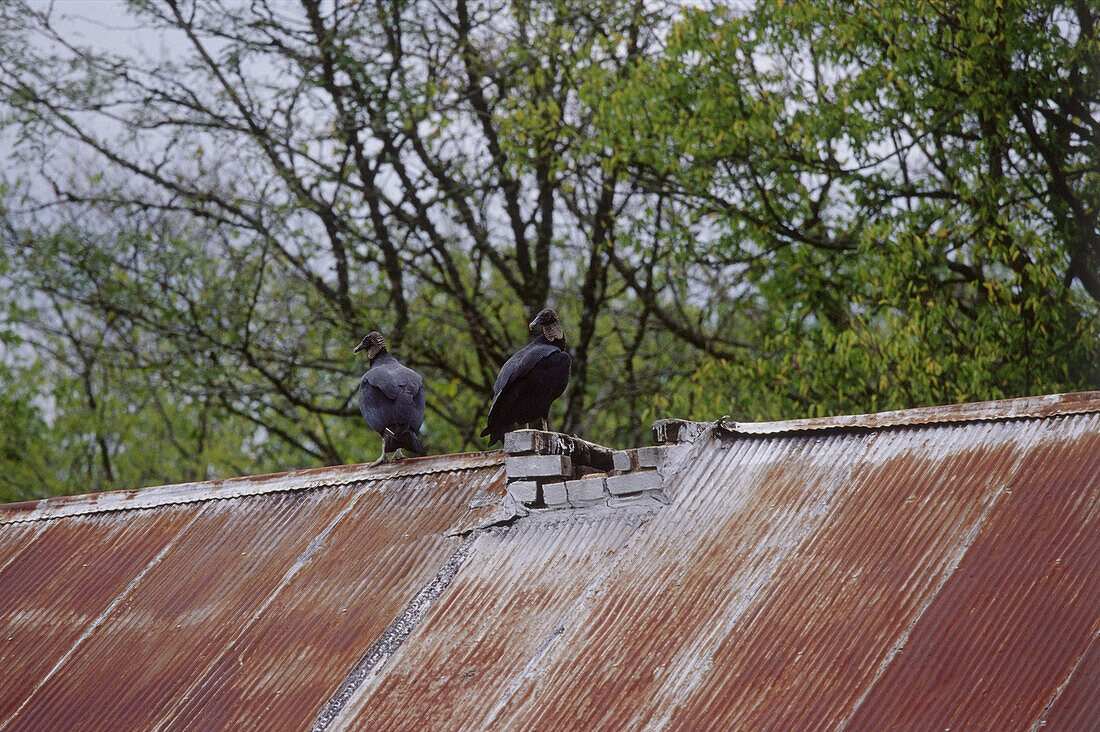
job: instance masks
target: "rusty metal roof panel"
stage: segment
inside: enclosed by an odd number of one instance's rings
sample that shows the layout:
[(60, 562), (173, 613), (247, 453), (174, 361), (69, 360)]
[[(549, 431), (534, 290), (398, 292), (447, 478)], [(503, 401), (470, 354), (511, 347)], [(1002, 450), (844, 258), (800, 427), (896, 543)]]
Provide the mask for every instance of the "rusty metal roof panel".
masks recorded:
[(0, 532), (5, 538), (33, 530), (35, 540), (12, 557), (0, 570), (0, 657), (4, 691), (0, 696), (0, 724), (9, 719), (45, 683), (57, 665), (74, 656), (111, 610), (116, 609), (130, 584), (158, 555), (190, 518), (178, 509), (137, 521), (98, 516), (40, 526), (19, 526)]
[(496, 514), (506, 479), (500, 453), (412, 460), (379, 471), (350, 467), (23, 505), (0, 512), (0, 589), (0, 627), (1, 659), (0, 728), (203, 728), (453, 729), (932, 728), (1100, 728), (1100, 394), (1044, 397), (750, 430), (721, 425), (693, 431), (694, 441), (669, 446), (659, 468), (668, 505), (625, 499), (591, 508)]
[[(911, 435), (884, 431), (869, 438), (866, 452), (847, 463), (851, 471), (820, 525), (808, 534), (756, 599), (743, 620), (718, 644), (707, 679), (693, 690), (689, 702), (672, 719), (689, 724), (708, 718), (729, 726), (749, 728), (774, 723), (783, 728), (832, 727), (845, 723), (881, 673), (905, 658), (897, 656), (942, 589), (944, 578), (953, 575), (1005, 493), (1020, 462), (1020, 430), (1006, 424), (927, 428), (916, 445)], [(893, 704), (922, 705), (921, 698), (896, 689)]]
[(26, 547), (32, 545), (44, 528), (44, 525), (26, 524), (25, 525), (8, 527), (0, 532), (0, 573), (7, 565), (12, 563)]
[[(846, 472), (841, 457), (849, 451), (860, 451), (862, 438), (843, 436), (812, 440), (789, 440), (777, 445), (761, 440), (744, 440), (723, 450), (716, 442), (705, 446), (673, 480), (674, 502), (641, 528), (618, 558), (617, 566), (566, 630), (554, 649), (510, 696), (506, 726), (547, 728), (566, 718), (579, 728), (662, 727), (713, 669), (711, 660), (716, 648), (744, 616), (808, 534), (822, 523)], [(806, 465), (818, 454), (821, 463)]]
[[(903, 654), (887, 668), (853, 718), (853, 724), (867, 728), (905, 727), (966, 729), (981, 726), (1003, 729), (1026, 727), (1044, 720), (1048, 705), (1059, 716), (1075, 704), (1072, 696), (1064, 696), (1063, 687), (1073, 683), (1076, 695), (1088, 686), (1094, 724), (1100, 681), (1077, 668), (1091, 647), (1095, 651), (1100, 630), (1100, 434), (1093, 432), (1064, 442), (1053, 439), (1022, 456), (1017, 471), (1004, 485), (1002, 496), (907, 639)], [(1066, 729), (1095, 728), (1095, 724), (1071, 726)]]
[[(1100, 435), (1100, 415), (1087, 411), (1055, 417), (952, 421), (871, 429), (705, 439), (683, 447), (669, 486), (673, 502), (630, 532), (583, 533), (576, 527), (543, 536), (520, 520), (498, 540), (499, 549), (473, 552), (441, 602), (372, 683), (361, 688), (334, 728), (369, 729), (383, 722), (456, 729), (623, 729), (904, 727), (1018, 725), (1038, 722), (1044, 709), (1095, 725), (1095, 715), (1065, 706), (1100, 689), (1079, 673), (1100, 623), (1095, 562), (1100, 539), (1092, 518), (1100, 508), (1100, 480), (1094, 467)], [(1057, 553), (1076, 568), (1059, 583), (1043, 582)], [(977, 654), (970, 662), (952, 661), (953, 652)], [(1047, 495), (1058, 485), (1061, 503)], [(599, 554), (599, 565), (579, 560)], [(918, 676), (928, 689), (913, 690)], [(926, 644), (925, 660), (913, 650)]]
[(1092, 645), (1071, 671), (1066, 683), (1051, 702), (1050, 708), (1043, 713), (1042, 719), (1047, 729), (1056, 730), (1080, 730), (1095, 729), (1100, 719), (1100, 643), (1095, 637)]
[[(449, 527), (465, 515), (474, 494), (503, 491), (502, 457), (496, 454), (420, 459), (374, 471), (350, 470), (359, 481), (345, 482), (345, 469), (236, 482), (233, 486), (198, 484), (190, 492), (176, 487), (139, 492), (132, 498), (100, 496), (67, 501), (61, 511), (54, 506), (16, 507), (0, 534), (6, 537), (39, 525), (47, 528), (0, 571), (0, 602), (10, 602), (3, 610), (5, 688), (0, 697), (0, 725), (6, 729), (241, 728), (306, 728), (371, 642), (448, 557), (461, 539), (447, 536)], [(144, 507), (123, 509), (120, 498)]]
[(392, 729), (491, 729), (509, 714), (509, 690), (538, 668), (539, 661), (565, 629), (574, 626), (574, 615), (613, 565), (613, 556), (652, 513), (648, 510), (606, 511), (557, 512), (528, 518), (508, 530), (484, 532), (475, 538), (466, 561), (447, 591), (371, 686), (363, 686), (332, 724), (333, 729), (377, 729), (380, 722)]

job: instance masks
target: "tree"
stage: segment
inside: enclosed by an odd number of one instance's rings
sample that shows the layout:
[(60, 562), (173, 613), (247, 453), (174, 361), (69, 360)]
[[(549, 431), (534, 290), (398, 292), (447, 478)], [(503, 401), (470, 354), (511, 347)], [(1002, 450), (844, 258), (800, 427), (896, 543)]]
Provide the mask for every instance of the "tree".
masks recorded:
[(680, 223), (706, 245), (685, 247), (684, 255), (700, 269), (736, 272), (733, 302), (714, 322), (748, 342), (702, 380), (701, 392), (756, 383), (769, 386), (736, 399), (742, 413), (769, 416), (902, 407), (1078, 388), (1097, 384), (1097, 267), (1100, 101), (1095, 75), (1100, 47), (1092, 11), (1083, 3), (960, 2), (794, 3), (758, 2), (750, 12), (688, 11), (670, 33), (667, 50), (600, 91), (607, 100), (601, 124), (651, 190), (671, 191), (689, 216)]
[[(170, 0), (128, 4), (136, 19), (177, 39), (178, 57), (138, 61), (72, 44), (48, 13), (24, 2), (4, 6), (6, 37), (22, 41), (0, 78), (23, 138), (23, 161), (45, 159), (39, 171), (53, 189), (51, 218), (32, 217), (17, 257), (25, 288), (47, 291), (57, 304), (44, 323), (71, 306), (111, 325), (111, 356), (137, 371), (166, 373), (176, 392), (252, 425), (311, 460), (337, 464), (360, 452), (348, 435), (357, 370), (349, 349), (370, 327), (382, 330), (413, 365), (432, 374), (428, 440), (436, 450), (473, 446), (497, 367), (525, 338), (524, 324), (545, 303), (562, 307), (576, 364), (562, 427), (575, 431), (592, 422), (582, 405), (591, 398), (588, 355), (611, 296), (604, 248), (617, 211), (616, 182), (591, 163), (593, 152), (582, 145), (588, 123), (572, 82), (583, 64), (622, 65), (639, 52), (645, 16), (639, 3), (609, 2), (601, 5), (457, 3), (254, 3), (247, 8)], [(616, 320), (604, 320), (600, 339), (614, 338)], [(45, 153), (60, 146), (79, 162)], [(626, 332), (638, 342), (645, 334), (626, 323)]]
[[(4, 196), (6, 286), (23, 294), (8, 327), (38, 361), (7, 362), (13, 383), (37, 368), (46, 382), (37, 399), (52, 406), (23, 420), (47, 442), (73, 444), (70, 472), (97, 488), (352, 461), (376, 452), (355, 410), (354, 389), (363, 367), (349, 353), (366, 330), (381, 329), (404, 362), (424, 373), (429, 394), (424, 440), (432, 453), (476, 447), (498, 366), (526, 339), (525, 322), (545, 304), (560, 310), (575, 363), (570, 389), (551, 415), (554, 426), (611, 445), (638, 445), (655, 417), (775, 419), (1096, 387), (1098, 380), (1098, 151), (1097, 33), (1093, 9), (1080, 2), (894, 0), (884, 3), (761, 0), (750, 7), (701, 10), (625, 1), (394, 0), (222, 3), (211, 0), (129, 0), (132, 22), (160, 34), (169, 53), (134, 57), (79, 45), (46, 7), (14, 0), (0, 5), (2, 120), (24, 175)], [(151, 457), (131, 449), (136, 443), (159, 446)]]

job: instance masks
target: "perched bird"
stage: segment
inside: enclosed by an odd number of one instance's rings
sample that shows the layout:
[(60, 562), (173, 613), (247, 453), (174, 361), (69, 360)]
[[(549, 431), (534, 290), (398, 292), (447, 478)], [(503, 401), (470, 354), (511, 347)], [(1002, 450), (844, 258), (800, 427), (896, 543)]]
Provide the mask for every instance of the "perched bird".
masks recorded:
[(365, 350), (371, 366), (359, 383), (359, 408), (369, 427), (379, 433), (383, 440), (382, 454), (371, 466), (384, 462), (387, 452), (395, 452), (395, 457), (400, 457), (400, 449), (404, 448), (416, 453), (423, 453), (417, 434), (423, 422), (425, 411), (425, 395), (422, 376), (404, 366), (387, 351), (385, 339), (381, 333), (372, 330), (353, 351)]
[(529, 325), (529, 330), (542, 325), (542, 334), (510, 357), (502, 367), (493, 387), (494, 394), (485, 430), (481, 434), (490, 436), (490, 445), (503, 440), (503, 434), (517, 424), (526, 425), (539, 420), (543, 429), (547, 429), (547, 418), (551, 404), (564, 390), (569, 378), (571, 359), (565, 348), (564, 332), (555, 310), (544, 308)]

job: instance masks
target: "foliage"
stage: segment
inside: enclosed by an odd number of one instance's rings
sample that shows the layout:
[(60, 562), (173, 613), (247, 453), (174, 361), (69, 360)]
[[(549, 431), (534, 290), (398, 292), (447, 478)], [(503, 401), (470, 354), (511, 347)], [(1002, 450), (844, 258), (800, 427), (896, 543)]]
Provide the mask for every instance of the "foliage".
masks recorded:
[(725, 10), (687, 12), (671, 32), (666, 52), (641, 64), (628, 78), (605, 84), (602, 127), (652, 189), (675, 190), (704, 246), (689, 247), (684, 255), (704, 267), (738, 267), (738, 309), (754, 316), (737, 324), (738, 336), (753, 345), (700, 372), (697, 393), (735, 392), (751, 384), (761, 387), (737, 398), (735, 410), (748, 416), (788, 416), (907, 407), (1086, 387), (1097, 383), (1098, 209), (1100, 108), (1095, 76), (1098, 47), (1093, 17), (1082, 5), (1000, 2), (786, 3), (774, 0), (741, 15)]
[(367, 329), (381, 329), (402, 361), (424, 373), (429, 391), (424, 441), (432, 453), (476, 448), (497, 368), (526, 337), (525, 322), (546, 303), (559, 308), (574, 359), (571, 387), (551, 415), (555, 427), (615, 446), (643, 443), (649, 422), (659, 417), (771, 419), (954, 402), (1097, 387), (1100, 284), (1100, 91), (1095, 73), (1100, 52), (1094, 13), (1084, 2), (893, 0), (888, 3), (763, 0), (746, 9), (694, 9), (615, 0), (324, 2), (253, 2), (244, 7), (203, 0), (129, 0), (133, 23), (156, 31), (170, 53), (137, 55), (80, 45), (48, 8), (17, 0), (0, 5), (0, 124), (23, 176), (0, 191), (4, 238), (0, 275), (13, 298), (1, 329), (11, 344), (0, 364), (6, 429), (0, 467), (16, 497), (179, 481), (367, 459), (378, 445), (356, 416), (355, 385), (363, 367), (350, 352)]

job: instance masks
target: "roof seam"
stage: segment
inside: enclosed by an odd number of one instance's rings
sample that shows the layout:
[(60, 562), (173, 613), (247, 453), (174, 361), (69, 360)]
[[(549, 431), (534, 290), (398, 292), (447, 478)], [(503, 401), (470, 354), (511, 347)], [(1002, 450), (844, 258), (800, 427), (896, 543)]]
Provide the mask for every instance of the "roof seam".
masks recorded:
[[(461, 569), (469, 555), (476, 533), (466, 538), (444, 563), (439, 571), (410, 601), (405, 608), (370, 646), (333, 695), (323, 703), (315, 718), (311, 732), (322, 732), (341, 715), (345, 708), (358, 694), (359, 689), (374, 680), (391, 657), (400, 650), (401, 646), (420, 624), (436, 601), (441, 597)], [(508, 531), (506, 527), (497, 531)]]

